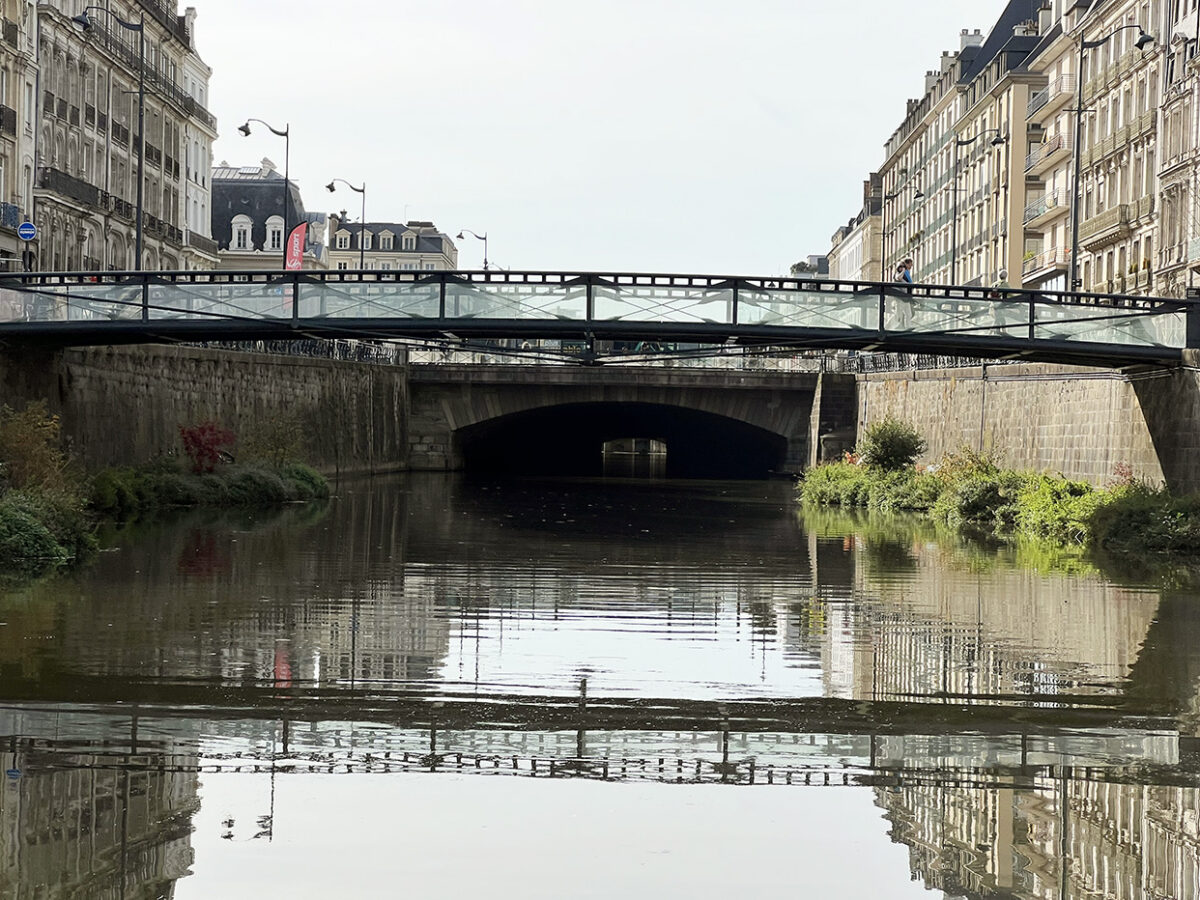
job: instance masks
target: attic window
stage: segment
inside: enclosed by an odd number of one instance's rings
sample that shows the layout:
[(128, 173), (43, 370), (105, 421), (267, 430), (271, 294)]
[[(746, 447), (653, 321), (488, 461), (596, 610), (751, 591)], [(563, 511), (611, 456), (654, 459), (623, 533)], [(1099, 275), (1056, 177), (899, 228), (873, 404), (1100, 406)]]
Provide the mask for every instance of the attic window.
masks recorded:
[(338, 250), (344, 250), (349, 249), (350, 238), (348, 234), (344, 233), (339, 233), (337, 236), (336, 245)]
[(390, 234), (384, 234), (381, 239), (381, 249), (386, 250), (393, 250), (393, 236)]
[(402, 249), (406, 251), (412, 251), (416, 249), (416, 237), (413, 235), (405, 235), (402, 240)]

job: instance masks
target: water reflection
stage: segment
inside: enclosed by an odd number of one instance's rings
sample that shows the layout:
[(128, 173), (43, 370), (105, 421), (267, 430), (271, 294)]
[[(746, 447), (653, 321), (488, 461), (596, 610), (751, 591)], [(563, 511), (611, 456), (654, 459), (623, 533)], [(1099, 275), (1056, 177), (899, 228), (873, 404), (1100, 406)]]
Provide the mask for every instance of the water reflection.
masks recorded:
[[(476, 482), (432, 477), (346, 485), (330, 506), (235, 517), (193, 516), (168, 526), (122, 531), (92, 570), (0, 598), (0, 738), (7, 776), (0, 802), (0, 896), (42, 896), (47, 886), (84, 896), (167, 896), (189, 869), (202, 881), (220, 864), (223, 842), (300, 840), (275, 809), (276, 780), (411, 774), (662, 785), (662, 790), (841, 787), (870, 794), (921, 882), (955, 896), (1196, 896), (1199, 797), (1197, 615), (1185, 593), (1115, 582), (1082, 564), (1051, 572), (1022, 565), (1017, 551), (959, 543), (916, 526), (798, 518), (787, 485), (599, 482)], [(220, 778), (269, 778), (269, 789), (219, 835), (188, 833), (208, 784)]]

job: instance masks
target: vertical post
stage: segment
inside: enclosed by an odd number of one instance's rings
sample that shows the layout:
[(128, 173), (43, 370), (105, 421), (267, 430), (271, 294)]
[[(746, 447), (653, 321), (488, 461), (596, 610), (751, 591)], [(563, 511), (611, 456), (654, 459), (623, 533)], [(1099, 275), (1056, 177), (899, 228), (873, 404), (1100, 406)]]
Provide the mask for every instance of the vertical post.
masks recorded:
[(365, 202), (366, 186), (364, 181), (363, 187), (361, 192), (362, 196), (361, 213), (360, 221), (361, 225), (359, 241), (360, 247), (360, 271), (365, 270), (365, 248), (364, 239), (366, 223), (365, 212)]
[[(138, 95), (138, 132), (137, 185), (136, 198), (137, 202), (135, 243), (136, 271), (142, 272), (143, 267), (144, 219), (144, 204), (145, 120), (145, 17), (144, 11), (141, 16), (139, 28), (139, 72)], [(146, 306), (144, 302), (143, 319), (148, 318)]]
[(957, 236), (958, 220), (959, 166), (960, 154), (959, 149), (961, 142), (956, 139), (953, 147), (954, 159), (952, 186), (953, 201), (952, 205), (951, 268), (951, 276), (950, 281), (951, 285), (957, 285), (957, 261), (958, 249)]
[(586, 321), (590, 323), (594, 320), (594, 296), (592, 276), (586, 276), (587, 280), (586, 285), (586, 306), (585, 315)]
[(740, 298), (739, 281), (734, 281), (732, 287), (732, 306), (730, 318), (731, 320), (729, 324), (736, 326), (739, 322), (739, 306)]
[(447, 280), (444, 272), (441, 276), (440, 285), (439, 310), (439, 319), (446, 319), (446, 298)]
[(285, 129), (285, 166), (284, 189), (283, 222), (283, 257), (285, 271), (287, 267), (288, 246), (290, 231), (290, 136), (290, 123)]
[(1079, 276), (1078, 256), (1079, 252), (1081, 152), (1083, 104), (1083, 71), (1086, 42), (1081, 28), (1079, 38), (1079, 51), (1077, 69), (1077, 95), (1075, 132), (1073, 152), (1074, 159), (1072, 192), (1072, 242), (1067, 291), (1077, 291), (1082, 288)]
[(299, 272), (294, 272), (292, 289), (293, 293), (292, 314), (292, 323), (293, 327), (298, 327), (300, 300), (300, 286), (301, 280), (299, 276)]

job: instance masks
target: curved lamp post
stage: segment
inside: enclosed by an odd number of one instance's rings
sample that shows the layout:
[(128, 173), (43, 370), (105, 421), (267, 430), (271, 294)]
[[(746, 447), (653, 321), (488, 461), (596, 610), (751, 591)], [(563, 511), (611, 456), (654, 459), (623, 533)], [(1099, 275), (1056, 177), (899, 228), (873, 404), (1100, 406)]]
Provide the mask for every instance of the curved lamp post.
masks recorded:
[(1075, 131), (1072, 198), (1072, 245), (1069, 265), (1068, 290), (1079, 291), (1082, 286), (1078, 267), (1079, 244), (1081, 159), (1082, 117), (1084, 112), (1083, 99), (1083, 69), (1085, 58), (1085, 50), (1097, 48), (1104, 45), (1119, 32), (1130, 29), (1138, 29), (1139, 35), (1135, 42), (1135, 48), (1141, 50), (1156, 40), (1145, 31), (1141, 25), (1131, 24), (1116, 28), (1105, 37), (1090, 41), (1085, 38), (1083, 27), (1079, 31), (1079, 52), (1077, 70), (1077, 99)]
[(139, 21), (135, 22), (125, 20), (107, 8), (89, 5), (78, 15), (73, 17), (72, 21), (82, 27), (83, 31), (91, 31), (94, 26), (88, 12), (98, 12), (108, 16), (123, 28), (137, 32), (139, 36), (138, 111), (138, 145), (137, 168), (135, 253), (135, 272), (143, 269), (145, 136), (144, 132), (145, 108), (145, 14), (141, 14)]
[[(888, 281), (888, 274), (886, 270), (888, 255), (886, 249), (887, 235), (888, 231), (887, 206), (888, 202), (897, 198), (904, 192), (904, 187), (902, 186), (892, 192), (884, 194), (882, 199), (881, 220), (882, 227), (881, 242), (881, 266), (880, 281)], [(913, 193), (913, 201), (923, 200), (925, 195), (918, 186)]]
[(969, 139), (956, 139), (954, 143), (954, 171), (952, 180), (953, 190), (953, 209), (951, 242), (952, 248), (951, 276), (950, 283), (957, 286), (957, 266), (958, 244), (957, 240), (959, 179), (960, 155), (957, 148), (970, 145), (986, 134), (994, 132), (995, 136), (990, 142), (990, 146), (999, 146), (1006, 143), (1006, 139), (997, 128), (989, 128), (981, 131)]
[(289, 175), (290, 155), (290, 124), (286, 125), (283, 130), (276, 129), (262, 119), (251, 118), (236, 129), (244, 136), (248, 136), (253, 132), (249, 124), (253, 122), (263, 125), (272, 133), (285, 139), (285, 160), (283, 217), (284, 223), (282, 244), (285, 269), (287, 264), (287, 246), (290, 233), (290, 218), (289, 214), (290, 198), (290, 179)]
[(484, 242), (483, 266), (483, 270), (487, 271), (489, 267), (487, 245), (488, 237), (486, 231), (482, 236), (468, 229), (463, 229), (457, 235), (456, 239), (463, 240), (466, 233)]
[(364, 181), (363, 186), (356, 186), (344, 179), (338, 178), (334, 178), (326, 187), (329, 192), (334, 193), (336, 190), (336, 184), (341, 183), (352, 190), (361, 194), (362, 199), (361, 225), (359, 238), (360, 262), (360, 271), (365, 270), (364, 258), (365, 246), (364, 241), (366, 225), (365, 210), (365, 196), (366, 186)]

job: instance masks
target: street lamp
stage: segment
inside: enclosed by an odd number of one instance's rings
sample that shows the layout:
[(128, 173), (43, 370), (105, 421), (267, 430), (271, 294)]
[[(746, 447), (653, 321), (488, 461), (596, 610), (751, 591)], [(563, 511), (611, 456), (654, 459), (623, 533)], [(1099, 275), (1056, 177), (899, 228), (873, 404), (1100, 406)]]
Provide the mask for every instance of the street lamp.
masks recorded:
[(1141, 50), (1156, 40), (1144, 30), (1141, 25), (1132, 24), (1118, 27), (1105, 37), (1091, 41), (1085, 40), (1083, 27), (1079, 31), (1079, 53), (1077, 69), (1077, 98), (1073, 169), (1072, 224), (1072, 244), (1069, 268), (1068, 290), (1078, 291), (1083, 285), (1079, 277), (1078, 257), (1079, 251), (1081, 151), (1083, 104), (1083, 70), (1085, 50), (1101, 47), (1122, 30), (1137, 29), (1139, 33), (1135, 43), (1135, 48)]
[(123, 19), (108, 9), (97, 6), (86, 6), (80, 14), (71, 19), (86, 32), (92, 30), (93, 24), (89, 15), (89, 10), (106, 14), (125, 29), (137, 32), (139, 37), (138, 110), (138, 140), (136, 206), (135, 271), (141, 271), (143, 267), (144, 217), (144, 186), (145, 140), (144, 130), (145, 110), (145, 15), (141, 14), (139, 21), (133, 22)]
[[(887, 281), (886, 267), (888, 256), (886, 247), (888, 228), (887, 206), (888, 202), (897, 198), (903, 193), (905, 187), (901, 186), (892, 192), (884, 194), (881, 213), (882, 224), (881, 247), (881, 281)], [(913, 195), (913, 202), (924, 199), (925, 195), (918, 186)]]
[(989, 128), (981, 131), (969, 139), (956, 139), (954, 143), (954, 168), (952, 181), (953, 201), (952, 235), (951, 240), (952, 262), (950, 283), (957, 286), (957, 265), (958, 245), (957, 240), (959, 179), (960, 157), (958, 148), (972, 144), (982, 136), (991, 132), (996, 132), (990, 143), (991, 146), (1000, 146), (1007, 141), (997, 128)]
[(484, 242), (483, 268), (486, 272), (489, 266), (488, 260), (487, 241), (488, 239), (486, 231), (482, 236), (468, 229), (464, 229), (458, 233), (456, 239), (460, 240), (464, 240), (464, 234), (469, 234)]
[(360, 271), (365, 270), (364, 257), (364, 253), (365, 249), (364, 240), (366, 228), (365, 207), (365, 193), (366, 187), (364, 182), (362, 186), (356, 186), (345, 180), (340, 178), (334, 178), (326, 187), (329, 192), (333, 193), (336, 189), (336, 184), (340, 182), (352, 190), (362, 195), (362, 202), (361, 225), (359, 238), (360, 260)]
[(236, 129), (244, 136), (249, 136), (251, 132), (250, 123), (255, 122), (261, 124), (274, 134), (285, 139), (284, 205), (283, 210), (284, 227), (282, 244), (284, 255), (284, 267), (287, 267), (288, 242), (290, 234), (290, 218), (289, 214), (290, 198), (290, 179), (289, 175), (290, 155), (290, 123), (282, 130), (277, 129), (261, 119), (251, 118)]

